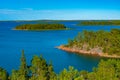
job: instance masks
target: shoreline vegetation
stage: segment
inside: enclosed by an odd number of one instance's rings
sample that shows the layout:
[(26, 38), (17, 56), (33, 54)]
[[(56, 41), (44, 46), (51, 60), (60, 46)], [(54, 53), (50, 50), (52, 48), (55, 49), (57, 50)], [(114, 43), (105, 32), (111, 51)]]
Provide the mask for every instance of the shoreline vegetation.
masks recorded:
[(20, 64), (18, 69), (12, 69), (11, 73), (8, 73), (4, 68), (0, 67), (0, 80), (120, 80), (120, 59), (114, 59), (100, 60), (100, 61), (97, 66), (98, 67), (94, 67), (92, 71), (82, 70), (80, 70), (80, 71), (71, 66), (70, 65), (68, 69), (65, 68), (58, 73), (57, 74), (54, 70), (54, 68), (51, 62), (48, 63), (45, 59), (41, 56), (34, 55), (31, 60), (30, 64), (28, 66), (24, 52), (24, 50), (22, 50), (22, 54), (20, 60)]
[(16, 30), (21, 31), (19, 30), (24, 31), (45, 31), (58, 30), (73, 30), (71, 28), (59, 29), (41, 29), (35, 30), (23, 29), (17, 29), (13, 28), (12, 30)]
[(66, 25), (60, 24), (22, 24), (24, 25), (19, 25), (12, 29), (13, 30), (32, 30), (30, 31), (35, 30), (66, 30), (70, 29), (65, 26)]
[(97, 25), (98, 26), (102, 26), (106, 25), (115, 26), (113, 25), (118, 26), (120, 26), (120, 20), (85, 20), (87, 21), (82, 21), (76, 25), (81, 26), (85, 26), (89, 25), (96, 26)]
[(96, 31), (84, 31), (80, 33), (78, 33), (78, 34), (73, 40), (69, 39), (68, 42), (68, 44), (64, 45), (62, 45), (58, 47), (57, 48), (65, 51), (77, 53), (82, 54), (97, 56), (103, 57), (114, 58), (120, 58), (120, 48), (119, 50), (120, 46), (120, 29), (113, 29), (109, 32), (105, 31), (102, 30), (94, 32)]
[(63, 45), (59, 45), (61, 46), (55, 47), (57, 48), (61, 50), (62, 50), (73, 53), (87, 55), (96, 56), (100, 57), (113, 58), (120, 58), (120, 56), (114, 55), (108, 55), (108, 53), (98, 53), (94, 51), (93, 52), (91, 51), (82, 50), (73, 48), (67, 47)]

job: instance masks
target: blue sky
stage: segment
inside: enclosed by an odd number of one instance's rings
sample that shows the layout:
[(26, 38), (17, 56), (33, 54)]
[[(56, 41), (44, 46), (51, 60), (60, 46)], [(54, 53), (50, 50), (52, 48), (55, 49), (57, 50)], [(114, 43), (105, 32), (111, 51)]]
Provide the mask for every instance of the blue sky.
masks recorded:
[(75, 20), (73, 19), (82, 20), (87, 20), (100, 19), (98, 20), (107, 19), (120, 19), (120, 0), (1, 0), (0, 3), (0, 20), (35, 20), (46, 19), (59, 20), (63, 19), (64, 20)]

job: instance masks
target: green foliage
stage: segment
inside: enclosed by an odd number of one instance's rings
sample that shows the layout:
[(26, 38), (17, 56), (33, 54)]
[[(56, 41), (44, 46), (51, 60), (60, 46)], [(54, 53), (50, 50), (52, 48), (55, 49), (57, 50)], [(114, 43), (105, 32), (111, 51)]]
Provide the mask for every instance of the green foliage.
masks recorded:
[(80, 71), (80, 76), (85, 79), (89, 78), (88, 77), (88, 72), (84, 70)]
[(12, 80), (21, 80), (17, 78), (20, 76), (19, 75), (17, 70), (12, 70), (11, 79)]
[(57, 80), (57, 75), (55, 73), (51, 62), (48, 66), (48, 79), (51, 80)]
[(62, 24), (22, 24), (24, 25), (19, 25), (14, 28), (17, 30), (50, 30), (50, 29), (54, 30), (59, 29), (57, 30), (62, 29), (66, 29), (66, 26)]
[(107, 60), (101, 60), (100, 63), (99, 63), (97, 68), (93, 68), (95, 69), (91, 72), (84, 71), (84, 70), (79, 72), (79, 71), (76, 70), (72, 67), (69, 68), (69, 70), (65, 69), (59, 74), (59, 79), (57, 80), (120, 80), (120, 60), (118, 59), (109, 59)]
[(93, 49), (94, 48), (98, 48), (97, 52), (101, 52), (108, 53), (110, 55), (114, 54), (116, 55), (120, 55), (120, 48), (119, 50), (120, 46), (120, 29), (113, 29), (109, 32), (101, 30), (94, 32), (96, 31), (84, 31), (80, 33), (72, 40), (69, 39), (68, 41), (68, 45), (66, 46), (71, 47), (76, 47), (80, 49), (87, 50)]
[(89, 20), (91, 21), (82, 21), (78, 24), (76, 25), (120, 25), (120, 20), (96, 20), (98, 21), (92, 20), (93, 21)]
[(8, 79), (6, 70), (4, 70), (4, 69), (0, 67), (0, 80), (7, 80)]
[(26, 62), (26, 59), (24, 54), (24, 50), (22, 50), (21, 60), (20, 58), (21, 62), (19, 69), (20, 70), (14, 70), (12, 71), (11, 80), (27, 80), (28, 76), (28, 70)]
[(75, 69), (71, 66), (67, 69), (62, 70), (59, 74), (56, 74), (53, 69), (53, 67), (51, 63), (49, 64), (48, 65), (46, 61), (42, 56), (38, 57), (40, 56), (34, 56), (31, 61), (31, 65), (29, 67), (25, 67), (27, 66), (24, 54), (24, 51), (22, 51), (21, 62), (20, 68), (17, 70), (12, 70), (12, 73), (9, 79), (7, 73), (3, 68), (0, 68), (0, 80), (120, 80), (120, 59), (113, 59), (101, 60), (99, 64), (98, 63), (98, 67), (95, 68), (94, 67), (92, 72), (84, 71), (86, 70), (79, 71)]
[(47, 78), (47, 66), (46, 62), (42, 57), (34, 56), (31, 62), (32, 63), (30, 68), (32, 73), (31, 72), (32, 76), (31, 78), (34, 78), (38, 80), (40, 79), (43, 80), (47, 80), (48, 76)]
[(57, 77), (53, 69), (53, 68), (52, 64), (47, 64), (46, 60), (40, 56), (40, 57), (35, 55), (32, 59), (31, 62), (31, 64), (28, 68), (28, 65), (26, 63), (26, 59), (24, 55), (24, 51), (22, 49), (21, 62), (19, 70), (13, 70), (10, 78), (12, 79), (10, 80), (56, 80), (57, 78)]
[(19, 72), (19, 73), (22, 77), (23, 75), (25, 79), (26, 78), (28, 71), (26, 61), (25, 55), (24, 54), (24, 50), (22, 50), (21, 61)]
[(76, 70), (72, 67), (70, 66), (68, 70), (64, 69), (60, 74), (59, 76), (59, 80), (73, 80), (79, 76), (79, 74), (78, 70)]
[(95, 68), (97, 69), (93, 72), (89, 73), (89, 78), (92, 78), (89, 80), (95, 80), (93, 79), (100, 80), (119, 80), (120, 78), (119, 76), (120, 74), (119, 72), (120, 68), (118, 65), (120, 65), (120, 60), (112, 59), (110, 59), (106, 61), (101, 60), (100, 64), (99, 62), (98, 68)]

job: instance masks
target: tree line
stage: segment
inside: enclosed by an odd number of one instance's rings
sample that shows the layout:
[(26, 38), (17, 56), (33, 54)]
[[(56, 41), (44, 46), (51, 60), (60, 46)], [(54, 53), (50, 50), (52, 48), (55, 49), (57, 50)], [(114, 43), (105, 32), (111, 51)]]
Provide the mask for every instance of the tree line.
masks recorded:
[(120, 20), (92, 20), (88, 21), (82, 21), (76, 25), (120, 25)]
[(0, 80), (120, 80), (120, 60), (118, 59), (113, 59), (101, 60), (98, 65), (98, 67), (92, 69), (94, 70), (90, 72), (84, 70), (80, 71), (79, 71), (73, 67), (71, 66), (70, 65), (68, 69), (66, 69), (62, 70), (59, 74), (56, 74), (54, 71), (54, 69), (51, 63), (48, 64), (45, 59), (41, 56), (35, 56), (37, 55), (33, 56), (33, 57), (31, 61), (31, 65), (27, 65), (26, 60), (26, 58), (24, 54), (24, 51), (22, 51), (22, 55), (20, 61), (21, 59), (21, 63), (18, 70), (12, 70), (12, 73), (10, 74), (8, 74), (6, 70), (2, 68), (0, 68)]
[(66, 26), (62, 24), (22, 24), (24, 25), (19, 25), (15, 27), (15, 29), (20, 30), (41, 30), (54, 29), (52, 30), (57, 29), (66, 29)]

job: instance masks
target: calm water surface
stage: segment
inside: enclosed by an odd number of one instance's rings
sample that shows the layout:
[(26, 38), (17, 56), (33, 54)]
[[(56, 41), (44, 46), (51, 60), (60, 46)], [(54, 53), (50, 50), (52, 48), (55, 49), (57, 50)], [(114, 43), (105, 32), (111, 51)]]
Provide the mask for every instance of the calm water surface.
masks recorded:
[(41, 55), (48, 61), (46, 62), (52, 61), (54, 68), (55, 72), (58, 73), (65, 68), (68, 68), (68, 66), (74, 66), (76, 69), (81, 70), (85, 70), (92, 71), (92, 67), (96, 67), (101, 58), (97, 57), (93, 57), (82, 55), (74, 54), (63, 51), (55, 48), (55, 47), (60, 45), (62, 44), (66, 44), (69, 38), (73, 39), (72, 38), (77, 35), (78, 32), (85, 30), (95, 30), (93, 31), (102, 30), (106, 30), (108, 31), (113, 28), (120, 28), (120, 26), (83, 26), (76, 26), (74, 25), (78, 22), (60, 22), (70, 28), (76, 28), (73, 30), (65, 30), (47, 31), (20, 31), (10, 30), (17, 25), (21, 24), (30, 23), (36, 23), (34, 22), (9, 22), (5, 21), (7, 22), (0, 22), (0, 66), (4, 68), (9, 72), (11, 72), (12, 69), (16, 69), (20, 68), (18, 67), (20, 63), (21, 50), (23, 49), (25, 50), (25, 54), (27, 61), (28, 64), (30, 64), (30, 61), (33, 55)]

